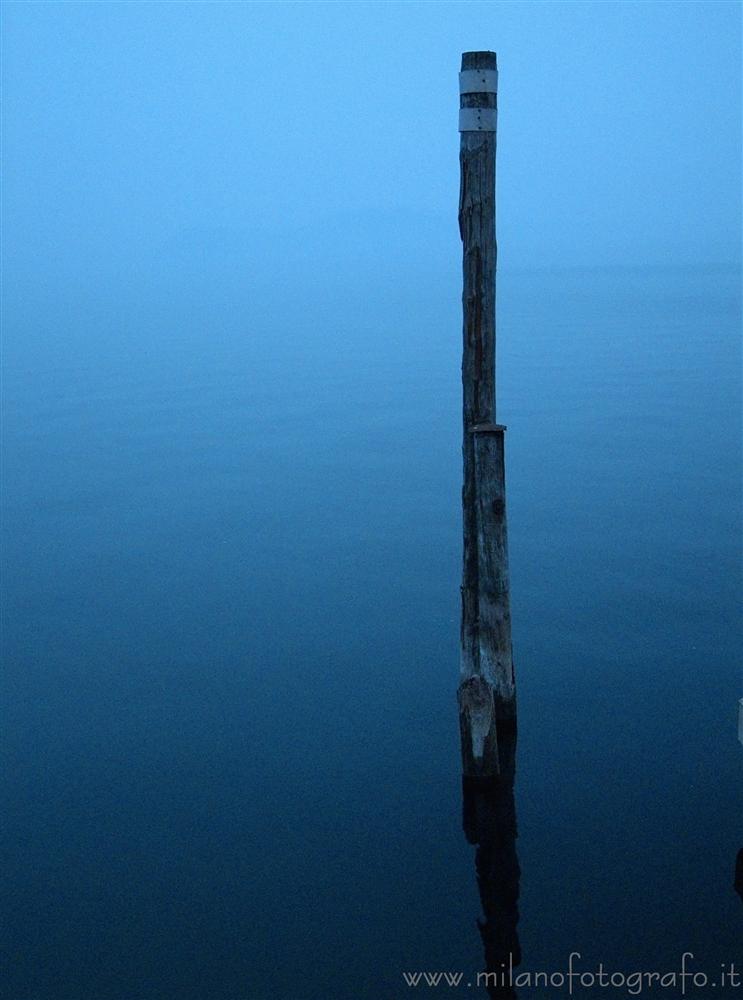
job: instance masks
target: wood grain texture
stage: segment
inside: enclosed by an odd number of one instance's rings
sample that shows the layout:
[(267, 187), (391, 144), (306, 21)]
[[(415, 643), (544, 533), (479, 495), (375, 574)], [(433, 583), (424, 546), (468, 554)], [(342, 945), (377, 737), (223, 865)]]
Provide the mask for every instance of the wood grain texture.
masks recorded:
[(506, 722), (515, 722), (515, 682), (512, 658), (510, 595), (508, 564), (504, 446), (504, 428), (486, 424), (475, 428), (472, 433), (475, 443), (477, 527), (478, 531), (478, 632), (480, 673), (493, 687), (496, 719), (501, 729)]

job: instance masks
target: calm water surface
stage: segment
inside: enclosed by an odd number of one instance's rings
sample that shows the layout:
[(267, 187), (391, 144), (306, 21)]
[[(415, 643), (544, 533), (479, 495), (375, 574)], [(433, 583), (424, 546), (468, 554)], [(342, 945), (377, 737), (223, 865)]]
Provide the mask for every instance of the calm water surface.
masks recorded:
[[(16, 315), (5, 373), (4, 645), (6, 817), (6, 967), (3, 996), (13, 1000), (393, 1000), (423, 995), (487, 996), (468, 983), (519, 943), (523, 970), (563, 971), (573, 950), (583, 970), (674, 971), (687, 950), (714, 981), (722, 962), (743, 964), (743, 900), (732, 890), (736, 855), (743, 846), (743, 750), (735, 740), (736, 701), (743, 693), (740, 654), (740, 305), (735, 271), (658, 269), (503, 273), (499, 279), (499, 419), (506, 423), (514, 639), (520, 715), (514, 798), (481, 813), (480, 888), (463, 824), (456, 709), (460, 554), (460, 317), (456, 273), (335, 288), (264, 289), (235, 299), (230, 289), (144, 287), (82, 310), (71, 293), (41, 332)], [(463, 971), (461, 988), (409, 988), (402, 972)], [(566, 990), (520, 988), (518, 998), (567, 996)], [(730, 986), (689, 995), (743, 997)], [(597, 988), (583, 996), (627, 995)], [(490, 919), (481, 937), (483, 899)]]

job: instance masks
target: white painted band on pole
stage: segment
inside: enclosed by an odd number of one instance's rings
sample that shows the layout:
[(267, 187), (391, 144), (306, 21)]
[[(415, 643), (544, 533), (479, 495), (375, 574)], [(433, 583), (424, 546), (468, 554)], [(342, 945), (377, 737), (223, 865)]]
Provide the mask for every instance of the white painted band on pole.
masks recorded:
[(461, 108), (459, 111), (459, 132), (477, 131), (486, 132), (495, 132), (497, 121), (497, 110), (494, 108)]
[(482, 70), (464, 70), (459, 73), (459, 90), (460, 94), (480, 93), (497, 93), (498, 75), (498, 70), (493, 70), (484, 69)]

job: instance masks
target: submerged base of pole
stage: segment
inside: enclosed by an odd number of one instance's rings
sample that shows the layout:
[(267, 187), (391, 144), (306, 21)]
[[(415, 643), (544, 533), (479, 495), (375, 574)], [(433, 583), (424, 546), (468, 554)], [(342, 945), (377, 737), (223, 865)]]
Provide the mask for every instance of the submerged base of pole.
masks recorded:
[(513, 777), (516, 737), (517, 733), (515, 703), (513, 714), (498, 718), (497, 706), (498, 702), (494, 687), (482, 676), (476, 675), (462, 681), (458, 690), (458, 697), (463, 779), (464, 783), (477, 787), (498, 784)]
[(499, 777), (500, 769), (495, 702), (493, 688), (482, 676), (473, 676), (464, 680), (459, 686), (458, 697), (463, 774), (465, 778), (482, 779), (491, 779)]

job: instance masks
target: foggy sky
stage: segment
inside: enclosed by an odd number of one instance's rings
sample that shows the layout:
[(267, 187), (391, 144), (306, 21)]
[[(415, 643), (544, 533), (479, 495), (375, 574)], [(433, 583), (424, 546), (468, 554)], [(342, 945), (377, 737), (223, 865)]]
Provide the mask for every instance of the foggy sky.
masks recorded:
[(328, 275), (399, 263), (424, 269), (457, 252), (456, 214), (458, 186), (457, 73), (463, 49), (494, 48), (499, 60), (498, 230), (500, 267), (733, 262), (740, 256), (740, 6), (732, 3), (601, 3), (332, 4), (40, 3), (4, 5), (4, 224), (6, 303), (21, 310), (63, 289), (134, 282), (166, 265), (217, 272), (231, 255), (269, 281), (285, 265), (301, 275), (318, 268)]

